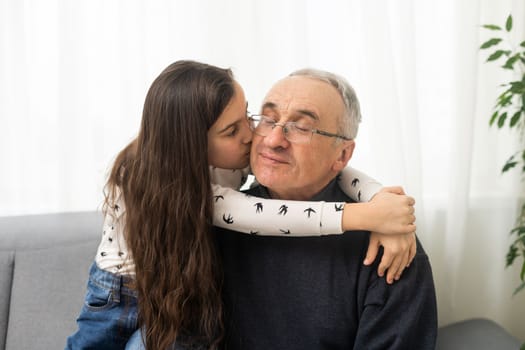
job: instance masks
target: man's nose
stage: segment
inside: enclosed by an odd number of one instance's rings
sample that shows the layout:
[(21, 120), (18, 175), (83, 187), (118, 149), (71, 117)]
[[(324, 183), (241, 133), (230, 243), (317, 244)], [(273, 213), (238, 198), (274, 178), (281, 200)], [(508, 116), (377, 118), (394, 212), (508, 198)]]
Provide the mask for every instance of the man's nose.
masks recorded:
[(285, 148), (285, 147), (289, 146), (289, 142), (286, 137), (285, 125), (277, 124), (275, 124), (273, 128), (270, 132), (264, 139), (265, 144), (270, 147), (274, 148), (281, 147)]

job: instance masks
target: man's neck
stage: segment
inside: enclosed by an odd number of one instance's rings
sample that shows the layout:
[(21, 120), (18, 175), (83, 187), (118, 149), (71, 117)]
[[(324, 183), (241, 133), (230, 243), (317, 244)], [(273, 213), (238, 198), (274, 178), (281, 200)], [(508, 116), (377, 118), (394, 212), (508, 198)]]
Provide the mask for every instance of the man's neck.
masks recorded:
[(336, 184), (336, 179), (332, 179), (327, 183), (322, 186), (318, 186), (314, 189), (298, 189), (300, 190), (293, 189), (281, 191), (272, 190), (272, 189), (265, 187), (271, 199), (293, 200), (308, 201), (317, 200), (321, 200), (316, 198), (322, 197), (326, 190)]

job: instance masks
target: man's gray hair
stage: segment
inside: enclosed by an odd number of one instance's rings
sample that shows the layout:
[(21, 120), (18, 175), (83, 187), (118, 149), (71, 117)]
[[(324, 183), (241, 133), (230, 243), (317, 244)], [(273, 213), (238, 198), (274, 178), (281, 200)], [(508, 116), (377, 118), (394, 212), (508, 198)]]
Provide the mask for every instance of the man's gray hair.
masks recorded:
[(308, 77), (328, 83), (334, 87), (339, 93), (344, 103), (345, 109), (345, 115), (338, 119), (338, 133), (353, 139), (357, 136), (358, 126), (361, 120), (360, 104), (354, 90), (345, 78), (333, 73), (317, 69), (305, 68), (293, 72), (288, 76), (303, 76)]

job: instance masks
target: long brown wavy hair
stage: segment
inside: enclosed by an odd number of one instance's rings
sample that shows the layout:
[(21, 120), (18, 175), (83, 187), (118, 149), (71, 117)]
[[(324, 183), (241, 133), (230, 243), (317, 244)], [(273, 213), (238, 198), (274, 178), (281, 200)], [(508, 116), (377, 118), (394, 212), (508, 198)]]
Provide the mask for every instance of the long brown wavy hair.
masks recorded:
[(234, 95), (234, 81), (232, 71), (192, 61), (177, 61), (166, 68), (151, 85), (145, 100), (141, 126), (137, 138), (118, 154), (106, 186), (106, 203), (118, 190), (122, 192), (126, 209), (126, 240), (135, 263), (136, 287), (138, 291), (139, 323), (143, 331), (143, 340), (148, 350), (167, 350), (176, 340), (190, 345), (200, 344), (212, 349), (217, 348), (223, 333), (222, 304), (220, 288), (222, 274), (211, 230), (213, 205), (208, 160), (207, 131), (217, 119)]

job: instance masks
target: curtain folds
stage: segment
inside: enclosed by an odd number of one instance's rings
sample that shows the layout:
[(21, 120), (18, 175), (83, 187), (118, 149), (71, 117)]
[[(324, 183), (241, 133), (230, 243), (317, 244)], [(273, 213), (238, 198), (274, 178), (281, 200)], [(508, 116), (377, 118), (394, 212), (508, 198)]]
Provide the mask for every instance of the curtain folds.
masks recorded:
[(241, 0), (211, 1), (136, 0), (130, 1), (0, 0), (0, 124), (3, 132), (0, 141), (0, 215), (99, 209), (102, 202), (102, 188), (113, 156), (133, 138), (139, 127), (142, 105), (149, 85), (163, 68), (177, 59), (193, 59), (233, 69), (249, 100), (249, 108), (253, 113), (272, 83), (293, 70), (307, 66), (329, 70), (344, 75), (355, 88), (362, 104), (363, 119), (351, 165), (372, 175), (386, 185), (401, 185), (416, 198), (418, 233), (430, 257), (436, 282), (441, 325), (471, 317), (491, 317), (521, 339), (525, 341), (525, 291), (512, 298), (512, 292), (518, 284), (518, 266), (504, 270), (504, 259), (509, 242), (508, 233), (525, 192), (518, 173), (499, 174), (501, 167), (519, 142), (516, 134), (487, 127), (499, 84), (509, 77), (494, 65), (485, 64), (486, 52), (479, 52), (479, 45), (491, 35), (479, 26), (486, 23), (501, 23), (512, 12), (517, 39), (525, 38), (525, 4), (520, 0), (368, 1), (349, 0), (319, 2), (310, 0), (247, 2)]

